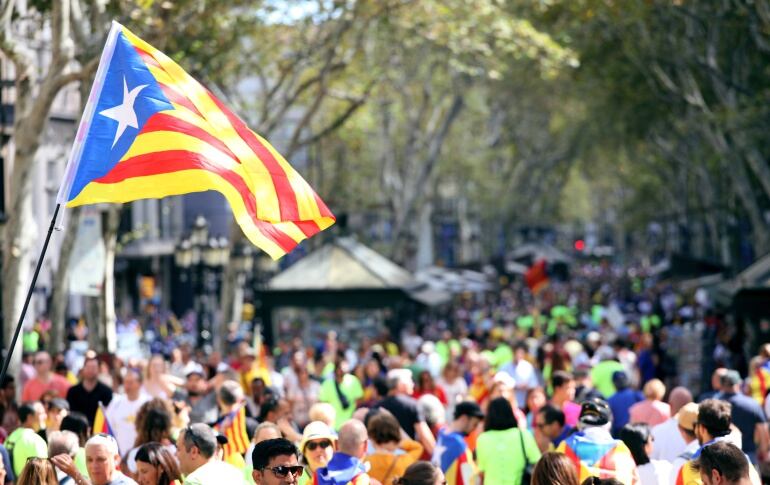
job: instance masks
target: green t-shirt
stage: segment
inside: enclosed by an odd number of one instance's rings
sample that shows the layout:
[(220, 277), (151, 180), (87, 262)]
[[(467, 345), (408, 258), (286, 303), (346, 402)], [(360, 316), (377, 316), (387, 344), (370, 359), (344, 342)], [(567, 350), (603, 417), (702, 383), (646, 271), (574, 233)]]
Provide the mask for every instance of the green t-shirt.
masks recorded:
[(33, 330), (33, 331), (24, 333), (22, 338), (23, 342), (23, 348), (24, 352), (33, 353), (39, 351), (39, 342), (40, 336), (38, 332)]
[[(534, 464), (540, 459), (541, 455), (534, 438), (532, 434), (528, 431), (517, 428), (511, 428), (503, 431), (486, 431), (478, 436), (476, 450), (477, 462), (479, 470), (484, 473), (484, 483), (499, 485), (521, 485), (521, 479), (527, 462)], [(526, 449), (526, 460), (524, 453)], [(522, 450), (522, 441), (524, 446)]]
[(76, 454), (74, 459), (74, 463), (78, 471), (84, 476), (88, 476), (88, 472), (86, 464), (86, 457), (84, 448), (79, 448)]
[(595, 387), (605, 398), (605, 399), (610, 397), (617, 391), (612, 381), (612, 375), (617, 371), (625, 371), (623, 365), (616, 361), (612, 360), (606, 360), (595, 365), (591, 371), (591, 378)]
[(312, 484), (313, 481), (307, 468), (308, 467), (306, 467), (303, 473), (300, 477), (298, 481), (298, 485), (305, 485)]
[(356, 408), (356, 401), (364, 397), (364, 391), (358, 378), (350, 374), (345, 374), (339, 388), (348, 400), (348, 408), (343, 408), (335, 387), (335, 382), (333, 378), (325, 379), (321, 386), (319, 394), (319, 401), (329, 403), (334, 407), (336, 412), (335, 429), (339, 429), (343, 423), (352, 418), (352, 416)]
[(445, 341), (441, 340), (436, 343), (436, 351), (441, 359), (441, 363), (442, 367), (445, 366), (449, 359), (450, 355), (450, 349), (449, 344)]
[(504, 343), (500, 343), (495, 349), (493, 353), (494, 357), (494, 366), (498, 368), (507, 363), (512, 361), (514, 356), (513, 351), (510, 346)]
[(530, 329), (534, 326), (535, 320), (532, 315), (526, 315), (516, 318), (516, 325), (521, 329)]
[(16, 476), (19, 476), (29, 457), (47, 458), (47, 443), (33, 430), (29, 428), (17, 428), (14, 432), (9, 435), (4, 444), (9, 453), (12, 455), (13, 469)]
[(252, 474), (253, 470), (253, 466), (251, 465), (245, 464), (243, 468), (244, 480), (244, 484), (249, 485), (251, 485), (255, 484)]

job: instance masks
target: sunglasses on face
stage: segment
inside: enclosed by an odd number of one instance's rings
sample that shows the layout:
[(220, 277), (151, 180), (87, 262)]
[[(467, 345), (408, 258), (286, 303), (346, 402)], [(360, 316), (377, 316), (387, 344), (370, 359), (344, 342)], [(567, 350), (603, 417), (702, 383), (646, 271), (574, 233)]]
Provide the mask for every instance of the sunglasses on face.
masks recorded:
[(321, 441), (315, 442), (311, 442), (307, 443), (306, 448), (307, 450), (312, 451), (316, 450), (319, 447), (325, 449), (331, 446), (331, 442), (328, 440), (323, 440)]
[(280, 478), (284, 478), (291, 473), (295, 478), (299, 478), (303, 472), (304, 467), (300, 465), (294, 466), (286, 466), (266, 467), (262, 470), (268, 470)]

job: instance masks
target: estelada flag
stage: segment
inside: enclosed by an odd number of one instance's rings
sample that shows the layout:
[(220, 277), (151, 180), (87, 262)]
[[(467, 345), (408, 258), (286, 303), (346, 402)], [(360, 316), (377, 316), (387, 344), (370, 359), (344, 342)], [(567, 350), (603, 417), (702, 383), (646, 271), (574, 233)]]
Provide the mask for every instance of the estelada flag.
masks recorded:
[(242, 454), (246, 452), (250, 442), (247, 431), (246, 422), (245, 406), (240, 406), (238, 409), (224, 416), (216, 423), (215, 428), (227, 438), (228, 442), (223, 447), (225, 459), (235, 453)]
[(218, 99), (167, 56), (139, 38), (117, 22), (113, 22), (77, 134), (57, 201), (70, 207), (101, 202), (121, 202), (212, 190), (222, 193), (232, 208), (236, 220), (250, 241), (276, 259), (291, 251), (298, 243), (333, 224), (335, 217), (309, 185), (269, 143), (250, 129)]
[(547, 263), (545, 259), (541, 259), (534, 262), (534, 263), (526, 272), (524, 276), (526, 284), (529, 287), (533, 294), (537, 294), (541, 291), (546, 288), (549, 282), (549, 278), (547, 270)]
[(107, 419), (104, 407), (101, 401), (98, 404), (97, 410), (94, 418), (93, 431), (93, 435), (100, 434), (106, 434), (114, 437), (114, 433)]

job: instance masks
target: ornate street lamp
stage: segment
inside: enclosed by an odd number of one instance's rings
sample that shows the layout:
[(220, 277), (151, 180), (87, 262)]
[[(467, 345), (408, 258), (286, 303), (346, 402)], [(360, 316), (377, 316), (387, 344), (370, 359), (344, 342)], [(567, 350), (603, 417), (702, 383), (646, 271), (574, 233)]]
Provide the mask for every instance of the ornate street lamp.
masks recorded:
[(202, 347), (209, 343), (212, 336), (212, 325), (215, 318), (215, 308), (218, 274), (227, 262), (229, 255), (228, 242), (226, 238), (209, 237), (208, 221), (200, 214), (195, 221), (189, 237), (180, 241), (175, 252), (175, 259), (177, 266), (185, 270), (192, 282), (193, 290), (193, 305), (196, 316), (197, 326), (196, 330), (198, 346)]
[(231, 263), (238, 273), (243, 274), (249, 274), (253, 271), (254, 263), (254, 251), (252, 246), (249, 242), (237, 244), (233, 249), (233, 252), (230, 259)]

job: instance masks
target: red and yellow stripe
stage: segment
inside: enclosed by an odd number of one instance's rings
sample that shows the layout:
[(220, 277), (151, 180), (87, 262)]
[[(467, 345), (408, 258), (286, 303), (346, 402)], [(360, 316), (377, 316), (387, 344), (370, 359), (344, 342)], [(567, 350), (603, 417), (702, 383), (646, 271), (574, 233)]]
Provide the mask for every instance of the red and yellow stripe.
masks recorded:
[(73, 206), (103, 202), (126, 202), (137, 199), (162, 197), (200, 191), (215, 190), (222, 193), (232, 208), (236, 220), (250, 241), (276, 259), (291, 251), (299, 242), (332, 225), (336, 218), (309, 185), (269, 143), (251, 130), (213, 95), (167, 56), (123, 28), (122, 33), (145, 63), (174, 109), (157, 113), (148, 120), (125, 155), (108, 174), (88, 184), (68, 205)]
[(249, 439), (246, 427), (246, 422), (245, 407), (241, 406), (239, 410), (235, 414), (229, 426), (228, 425), (222, 433), (227, 437), (228, 442), (223, 449), (225, 458), (235, 453), (242, 454), (247, 451), (249, 444)]

